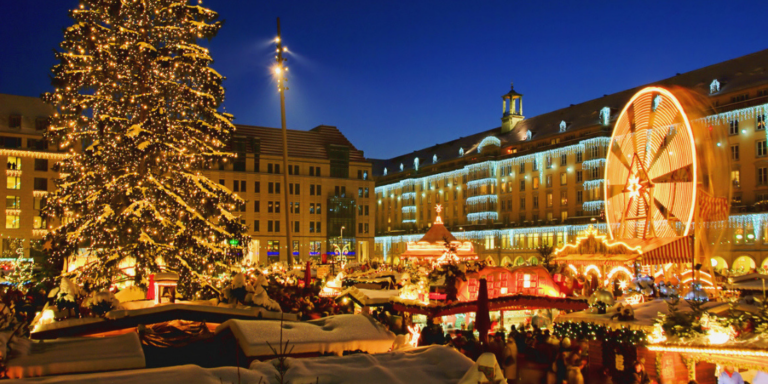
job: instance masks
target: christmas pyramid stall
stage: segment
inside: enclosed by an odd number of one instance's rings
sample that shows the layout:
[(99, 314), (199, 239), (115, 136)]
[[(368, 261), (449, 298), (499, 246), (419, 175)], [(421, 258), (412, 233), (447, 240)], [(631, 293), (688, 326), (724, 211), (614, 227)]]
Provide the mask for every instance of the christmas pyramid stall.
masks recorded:
[[(468, 241), (462, 242), (456, 239), (444, 225), (440, 216), (443, 207), (439, 204), (436, 207), (437, 216), (432, 226), (418, 242), (408, 242), (406, 246), (406, 251), (400, 256), (401, 260), (406, 260), (420, 264), (428, 263), (426, 264), (442, 263), (453, 261), (460, 261), (477, 260), (478, 256), (475, 252), (472, 243)], [(446, 252), (446, 243), (451, 247), (452, 252)]]

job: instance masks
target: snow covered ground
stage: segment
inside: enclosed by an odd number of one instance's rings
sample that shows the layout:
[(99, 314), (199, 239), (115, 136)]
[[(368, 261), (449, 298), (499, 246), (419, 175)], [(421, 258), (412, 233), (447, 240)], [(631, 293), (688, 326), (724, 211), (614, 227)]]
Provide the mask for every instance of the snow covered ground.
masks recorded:
[[(362, 354), (298, 359), (288, 358), (289, 369), (286, 373), (286, 383), (297, 384), (308, 384), (318, 382), (322, 384), (403, 384), (407, 383), (430, 384), (456, 384), (473, 364), (471, 360), (455, 350), (444, 346), (429, 346), (408, 351), (372, 355)], [(253, 362), (250, 368), (270, 379), (277, 374), (273, 361), (264, 362)], [(277, 382), (272, 379), (270, 383)]]
[[(283, 342), (288, 341), (293, 348), (291, 354), (320, 353), (329, 353), (341, 354), (345, 351), (361, 350), (370, 353), (381, 353), (389, 351), (393, 344), (395, 335), (373, 319), (362, 315), (338, 315), (305, 322), (283, 322)], [(266, 342), (277, 348), (280, 341), (280, 322), (271, 320), (263, 321), (235, 320), (228, 320), (216, 328), (216, 335), (226, 331), (231, 331), (243, 351), (248, 357), (271, 356), (272, 352)]]
[(9, 359), (5, 362), (7, 375), (12, 378), (17, 378), (56, 375), (83, 372), (120, 370), (142, 368), (146, 367), (144, 354), (138, 335), (133, 332), (114, 337), (66, 339), (42, 342), (28, 342), (32, 345), (28, 354)]
[(174, 383), (195, 384), (235, 384), (242, 383), (254, 384), (259, 383), (268, 384), (275, 380), (268, 378), (257, 372), (241, 368), (230, 367), (207, 369), (194, 365), (184, 365), (164, 368), (130, 370), (115, 372), (105, 372), (86, 374), (80, 374), (52, 377), (41, 378), (30, 380), (10, 380), (5, 383), (77, 384), (83, 383), (96, 384), (164, 384)]
[[(405, 352), (397, 352), (373, 355), (357, 354), (339, 357), (333, 356), (300, 359), (288, 358), (289, 369), (286, 373), (286, 384), (354, 384), (358, 383), (373, 384), (404, 384), (408, 383), (429, 384), (456, 384), (472, 365), (472, 361), (453, 349), (443, 346), (430, 346)], [(32, 380), (11, 380), (6, 383), (74, 384), (79, 383), (106, 384), (162, 384), (173, 383), (196, 384), (228, 384), (245, 383), (278, 384), (274, 361), (254, 362), (250, 369), (229, 367), (206, 369), (193, 365), (187, 365), (154, 369), (139, 369), (115, 372), (108, 372), (40, 378)]]

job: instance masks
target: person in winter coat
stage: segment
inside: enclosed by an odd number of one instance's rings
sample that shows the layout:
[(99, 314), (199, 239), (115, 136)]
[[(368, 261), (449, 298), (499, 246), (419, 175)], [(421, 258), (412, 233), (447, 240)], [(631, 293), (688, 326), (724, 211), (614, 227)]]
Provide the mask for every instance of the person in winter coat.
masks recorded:
[(585, 361), (581, 359), (578, 355), (573, 355), (571, 361), (567, 369), (567, 384), (584, 384), (584, 379), (581, 371), (585, 365)]
[(639, 360), (634, 362), (633, 366), (633, 370), (630, 374), (629, 384), (650, 384), (651, 381), (646, 371), (645, 372), (643, 361)]
[(517, 362), (518, 352), (516, 343), (514, 339), (510, 337), (507, 342), (504, 351), (503, 367), (506, 379), (508, 384), (516, 383), (518, 378), (517, 369)]
[(739, 372), (735, 370), (733, 366), (725, 366), (723, 370), (718, 379), (718, 384), (744, 384), (743, 379)]

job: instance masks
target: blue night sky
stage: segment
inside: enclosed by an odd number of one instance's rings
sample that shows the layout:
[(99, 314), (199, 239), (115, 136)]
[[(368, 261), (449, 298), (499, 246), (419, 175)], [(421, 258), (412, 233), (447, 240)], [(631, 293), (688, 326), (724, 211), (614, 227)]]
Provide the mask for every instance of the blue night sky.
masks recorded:
[[(235, 115), (238, 124), (280, 127), (279, 99), (270, 70), (273, 60), (276, 17), (281, 17), (284, 42), (293, 53), (289, 58), (290, 73), (287, 96), (287, 120), (289, 129), (307, 130), (321, 124), (338, 126), (354, 145), (373, 158), (390, 157), (501, 125), (501, 96), (514, 80), (516, 90), (524, 94), (524, 113), (529, 117), (739, 56), (768, 48), (767, 27), (768, 1), (376, 1), (279, 1), (207, 0), (202, 4), (218, 12), (227, 23), (210, 45), (214, 68), (226, 77), (226, 110)], [(25, 0), (6, 4), (0, 18), (2, 57), (0, 61), (0, 92), (33, 96), (49, 90), (48, 72), (54, 61), (52, 51), (62, 39), (62, 29), (72, 23), (65, 12), (79, 3), (69, 0)]]

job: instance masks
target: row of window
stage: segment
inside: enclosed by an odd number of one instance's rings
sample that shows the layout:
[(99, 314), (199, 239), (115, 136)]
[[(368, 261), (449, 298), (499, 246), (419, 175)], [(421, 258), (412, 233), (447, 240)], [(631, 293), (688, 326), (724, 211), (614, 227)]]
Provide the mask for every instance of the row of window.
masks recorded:
[[(9, 128), (16, 129), (21, 129), (22, 115), (10, 115), (8, 118), (8, 124)], [(47, 130), (48, 126), (48, 118), (44, 117), (39, 117), (35, 119), (35, 130), (40, 131)]]
[[(755, 143), (756, 149), (755, 153), (757, 157), (765, 157), (768, 153), (768, 145), (767, 140), (757, 140)], [(736, 161), (740, 161), (740, 148), (739, 144), (734, 144), (730, 146), (731, 154), (731, 160)]]
[[(270, 233), (275, 232), (280, 232), (280, 220), (267, 220), (267, 229), (266, 231)], [(322, 232), (322, 222), (309, 221), (309, 233), (318, 233)], [(253, 225), (252, 232), (260, 232), (260, 220), (254, 220)], [(293, 221), (293, 229), (294, 233), (300, 232), (300, 221)]]
[[(22, 170), (22, 161), (21, 157), (8, 156), (7, 161), (7, 170)], [(34, 171), (48, 171), (48, 159), (34, 159)]]
[[(7, 176), (6, 188), (10, 190), (17, 190), (21, 189), (21, 176)], [(45, 178), (34, 178), (33, 182), (34, 190), (39, 191), (48, 191), (47, 181), (49, 181)]]
[[(757, 115), (755, 119), (755, 131), (764, 131), (766, 127), (766, 115)], [(739, 131), (739, 120), (735, 119), (729, 122), (729, 135), (738, 135)]]

